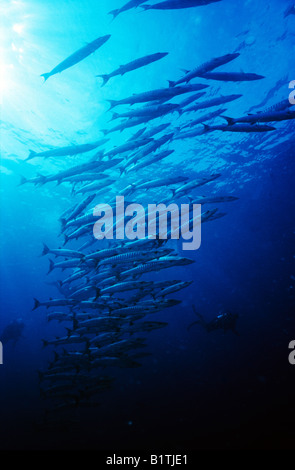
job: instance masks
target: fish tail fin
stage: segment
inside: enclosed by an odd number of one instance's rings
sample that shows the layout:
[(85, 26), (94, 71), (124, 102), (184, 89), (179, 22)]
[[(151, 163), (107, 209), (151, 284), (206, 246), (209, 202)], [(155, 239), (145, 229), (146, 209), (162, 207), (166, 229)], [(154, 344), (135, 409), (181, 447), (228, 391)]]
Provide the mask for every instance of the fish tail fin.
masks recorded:
[(227, 121), (228, 125), (233, 125), (234, 123), (234, 119), (226, 116), (224, 115), (219, 116), (221, 117)]
[[(69, 328), (65, 328), (67, 331), (67, 336), (70, 337), (72, 332), (73, 331)], [(65, 348), (64, 351), (66, 352)]]
[(47, 274), (50, 274), (54, 268), (54, 263), (50, 258), (49, 261), (49, 265), (50, 263), (49, 269)]
[(117, 106), (117, 102), (118, 101), (114, 100), (109, 99), (109, 100), (106, 101), (110, 104), (110, 109), (111, 109), (116, 106)]
[(41, 304), (35, 297), (34, 300), (34, 306), (32, 310), (32, 311), (38, 308), (38, 306), (39, 308)]
[(112, 115), (112, 117), (110, 121), (112, 121), (118, 118), (119, 118), (119, 114), (115, 112), (113, 112)]
[(126, 172), (126, 168), (124, 167), (120, 167), (118, 168), (120, 172), (120, 176), (121, 176)]
[(81, 258), (79, 263), (78, 266), (80, 266), (84, 264), (86, 260), (85, 261), (85, 256), (84, 254), (82, 258)]
[(28, 179), (23, 176), (21, 176), (21, 179), (18, 186), (20, 186), (27, 183), (28, 181)]
[(102, 87), (106, 85), (110, 78), (109, 75), (105, 74), (101, 74), (103, 75), (98, 75), (96, 76), (103, 79), (103, 82), (101, 86)]
[(69, 238), (70, 237), (65, 234), (64, 236), (65, 238), (63, 246), (64, 246), (68, 243), (69, 239)]
[(96, 294), (95, 301), (98, 300), (99, 296), (100, 298), (100, 293), (101, 289), (97, 288), (96, 289)]
[(25, 161), (27, 161), (35, 157), (36, 156), (36, 152), (30, 149), (29, 152), (30, 152), (29, 155)]
[(47, 347), (49, 343), (48, 342), (47, 340), (42, 339), (43, 347), (43, 348)]
[(46, 73), (39, 75), (44, 78), (44, 83), (47, 81), (50, 76), (50, 73)]
[(202, 124), (204, 128), (204, 132), (209, 132), (210, 130), (211, 129), (209, 125), (202, 123)]
[(41, 256), (43, 256), (49, 253), (49, 251), (50, 251), (48, 247), (44, 242), (43, 245), (43, 251)]
[(113, 16), (112, 20), (113, 20), (119, 15), (120, 11), (120, 9), (115, 9), (107, 13), (110, 14)]
[(169, 86), (170, 88), (175, 86), (175, 81), (172, 81), (168, 80)]
[(63, 230), (65, 226), (67, 222), (67, 221), (64, 217), (61, 217), (60, 220), (62, 228)]

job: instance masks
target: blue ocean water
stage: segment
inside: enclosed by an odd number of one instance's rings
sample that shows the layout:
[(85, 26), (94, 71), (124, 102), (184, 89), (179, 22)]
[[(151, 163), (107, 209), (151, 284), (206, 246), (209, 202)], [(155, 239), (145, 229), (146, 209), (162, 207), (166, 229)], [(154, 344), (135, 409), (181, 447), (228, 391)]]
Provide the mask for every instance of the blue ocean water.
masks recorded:
[[(9, 342), (4, 349), (4, 364), (0, 366), (1, 381), (0, 402), (2, 427), (0, 448), (143, 448), (169, 446), (176, 448), (231, 447), (255, 444), (261, 434), (265, 445), (270, 441), (282, 443), (289, 431), (292, 420), (291, 403), (292, 369), (288, 362), (288, 344), (294, 337), (294, 153), (292, 143), (294, 125), (292, 121), (275, 123), (276, 131), (260, 134), (211, 132), (191, 139), (175, 140), (168, 146), (176, 151), (160, 164), (146, 168), (139, 174), (110, 172), (119, 191), (131, 182), (183, 175), (191, 179), (221, 172), (221, 178), (193, 191), (194, 196), (235, 196), (237, 201), (214, 206), (227, 215), (202, 226), (202, 246), (197, 252), (180, 253), (196, 261), (191, 265), (150, 274), (145, 279), (195, 280), (189, 288), (172, 295), (183, 303), (157, 314), (157, 321), (168, 321), (168, 327), (147, 334), (147, 351), (152, 354), (141, 359), (141, 368), (110, 370), (114, 380), (112, 388), (99, 394), (100, 408), (71, 410), (65, 419), (50, 411), (50, 406), (40, 395), (37, 370), (46, 370), (53, 356), (52, 349), (42, 348), (42, 339), (65, 334), (64, 326), (47, 322), (45, 308), (32, 311), (34, 298), (44, 301), (59, 296), (53, 282), (66, 275), (57, 270), (48, 276), (48, 258), (41, 256), (44, 241), (51, 249), (62, 246), (60, 215), (81, 198), (71, 196), (71, 184), (19, 185), (21, 177), (34, 178), (38, 174), (49, 175), (88, 161), (93, 154), (25, 161), (31, 149), (38, 152), (51, 148), (88, 143), (103, 138), (102, 130), (111, 128), (108, 99), (120, 100), (136, 93), (167, 87), (169, 80), (176, 80), (183, 75), (182, 69), (192, 69), (210, 59), (238, 51), (240, 56), (219, 70), (229, 72), (250, 72), (265, 76), (263, 80), (234, 83), (194, 79), (192, 83), (209, 84), (204, 100), (221, 95), (242, 94), (242, 98), (225, 105), (226, 115), (236, 117), (259, 111), (288, 98), (290, 81), (294, 79), (294, 15), (283, 17), (290, 1), (264, 2), (225, 0), (202, 7), (170, 11), (131, 9), (112, 20), (109, 11), (122, 6), (122, 0), (102, 1), (59, 0), (41, 1), (2, 0), (0, 5), (1, 129), (1, 248), (0, 331), (12, 320), (21, 319), (25, 325), (23, 336), (15, 346)], [(91, 40), (110, 33), (111, 39), (90, 57), (43, 83), (41, 76)], [(199, 325), (186, 329), (196, 319), (192, 305), (209, 321), (223, 311), (234, 311), (240, 315), (236, 326), (240, 336), (220, 331), (209, 333)], [(169, 52), (168, 56), (152, 64), (111, 80), (103, 88), (97, 74), (110, 73), (120, 65), (155, 52)], [(169, 133), (201, 114), (191, 115), (174, 113), (151, 122), (147, 127), (170, 121)], [(124, 143), (140, 128), (136, 127), (108, 135), (107, 150)], [(144, 194), (139, 202), (159, 203), (172, 193), (164, 187)], [(108, 189), (100, 202), (107, 203)], [(219, 117), (213, 124), (225, 124)], [(183, 96), (172, 100), (179, 103)], [(70, 246), (78, 249), (79, 242)]]

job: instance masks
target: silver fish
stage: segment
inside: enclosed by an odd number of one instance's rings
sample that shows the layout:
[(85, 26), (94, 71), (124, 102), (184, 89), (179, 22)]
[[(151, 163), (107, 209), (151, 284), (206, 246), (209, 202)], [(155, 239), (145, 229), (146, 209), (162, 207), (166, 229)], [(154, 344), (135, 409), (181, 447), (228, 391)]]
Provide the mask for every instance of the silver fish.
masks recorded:
[(55, 67), (48, 73), (45, 73), (41, 75), (44, 79), (45, 82), (48, 78), (69, 68), (73, 66), (81, 61), (93, 53), (99, 48), (106, 42), (108, 41), (111, 36), (107, 34), (106, 36), (100, 37), (89, 43), (74, 53)]
[(103, 82), (102, 86), (104, 86), (110, 79), (111, 78), (116, 76), (119, 75), (123, 76), (126, 73), (137, 69), (152, 63), (163, 58), (169, 54), (165, 52), (166, 53), (157, 53), (145, 56), (141, 58), (132, 61), (124, 65), (122, 65), (117, 69), (112, 72), (113, 73), (107, 74), (97, 75), (97, 77), (103, 78)]
[(222, 0), (167, 0), (151, 5), (144, 5), (140, 6), (145, 10), (153, 9), (160, 10), (173, 10), (189, 8), (203, 6), (221, 1)]

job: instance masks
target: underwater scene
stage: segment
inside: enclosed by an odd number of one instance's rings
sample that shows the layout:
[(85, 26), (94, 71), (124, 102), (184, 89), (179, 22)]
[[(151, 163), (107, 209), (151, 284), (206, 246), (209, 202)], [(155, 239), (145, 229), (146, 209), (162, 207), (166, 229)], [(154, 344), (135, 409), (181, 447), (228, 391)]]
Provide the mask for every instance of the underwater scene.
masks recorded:
[[(0, 308), (0, 450), (86, 450), (109, 451), (110, 463), (144, 468), (149, 464), (119, 460), (126, 450), (179, 454), (208, 449), (295, 448), (293, 383), (295, 371), (294, 297), (295, 281), (294, 253), (295, 215), (294, 163), (295, 75), (294, 67), (295, 3), (289, 0), (142, 0), (0, 0), (0, 165), (1, 169)], [(173, 457), (167, 464), (188, 464)]]

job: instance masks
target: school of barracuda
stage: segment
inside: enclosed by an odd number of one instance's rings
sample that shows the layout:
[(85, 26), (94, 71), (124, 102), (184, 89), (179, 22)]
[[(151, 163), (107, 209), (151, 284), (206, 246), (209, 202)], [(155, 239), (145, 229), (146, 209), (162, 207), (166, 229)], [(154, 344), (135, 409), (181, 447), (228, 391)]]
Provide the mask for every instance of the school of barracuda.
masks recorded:
[[(44, 345), (53, 348), (54, 356), (47, 369), (39, 372), (41, 394), (49, 403), (49, 408), (55, 410), (98, 405), (97, 398), (100, 392), (111, 386), (113, 377), (105, 372), (113, 368), (132, 368), (141, 366), (140, 360), (148, 354), (144, 351), (147, 333), (165, 327), (168, 323), (156, 320), (160, 311), (179, 305), (180, 301), (169, 296), (190, 286), (192, 281), (182, 281), (182, 268), (194, 262), (187, 257), (180, 256), (177, 249), (169, 246), (170, 240), (142, 239), (119, 241), (113, 240), (107, 245), (93, 237), (93, 226), (97, 219), (93, 212), (95, 206), (102, 201), (115, 209), (115, 195), (135, 197), (138, 202), (149, 196), (151, 201), (172, 202), (187, 201), (204, 205), (235, 201), (236, 197), (229, 195), (196, 196), (193, 191), (219, 178), (221, 174), (208, 174), (194, 180), (175, 164), (169, 165), (169, 174), (161, 175), (157, 165), (175, 152), (171, 147), (174, 140), (193, 138), (214, 131), (250, 133), (275, 131), (275, 127), (266, 124), (295, 118), (287, 100), (261, 112), (238, 118), (228, 117), (225, 106), (243, 95), (206, 96), (210, 84), (215, 81), (228, 82), (260, 80), (265, 77), (252, 73), (230, 73), (214, 70), (236, 59), (240, 53), (231, 53), (224, 56), (210, 59), (202, 65), (192, 64), (193, 68), (164, 88), (147, 91), (117, 100), (110, 100), (110, 111), (122, 105), (131, 107), (112, 113), (111, 121), (121, 119), (119, 123), (102, 131), (103, 135), (98, 141), (42, 151), (30, 151), (28, 158), (53, 159), (91, 153), (89, 160), (79, 165), (73, 163), (65, 170), (46, 176), (39, 174), (33, 179), (22, 178), (21, 184), (43, 185), (50, 182), (65, 183), (71, 187), (73, 204), (60, 218), (61, 234), (60, 248), (50, 248), (44, 243), (43, 255), (49, 255), (49, 273), (60, 269), (63, 275), (56, 284), (59, 292), (58, 298), (40, 301), (35, 299), (34, 309), (45, 307), (48, 321), (62, 322), (65, 327), (61, 336), (42, 340)], [(111, 39), (110, 35), (99, 38), (80, 49), (43, 76), (45, 81), (89, 56)], [(165, 59), (167, 52), (160, 52), (134, 60), (108, 74), (97, 75), (105, 87), (110, 80), (144, 66), (152, 67), (153, 62)], [(153, 5), (141, 5), (146, 10), (160, 9), (165, 10), (203, 6), (219, 0), (164, 1)], [(119, 146), (112, 147), (109, 134), (137, 126), (142, 126)], [(142, 279), (146, 273), (161, 272), (169, 268), (178, 274), (174, 280), (150, 280)], [(213, 209), (202, 210), (202, 223), (214, 220), (226, 215), (213, 205)], [(115, 17), (144, 3), (134, 0), (110, 13)], [(190, 116), (181, 127), (173, 127), (172, 113)], [(228, 124), (208, 125), (214, 119), (223, 116)], [(145, 168), (153, 170), (155, 175), (151, 180), (146, 177)], [(171, 103), (172, 98), (181, 97), (181, 101)], [(202, 111), (212, 107), (217, 108), (210, 113)], [(191, 83), (195, 78), (207, 83)]]

